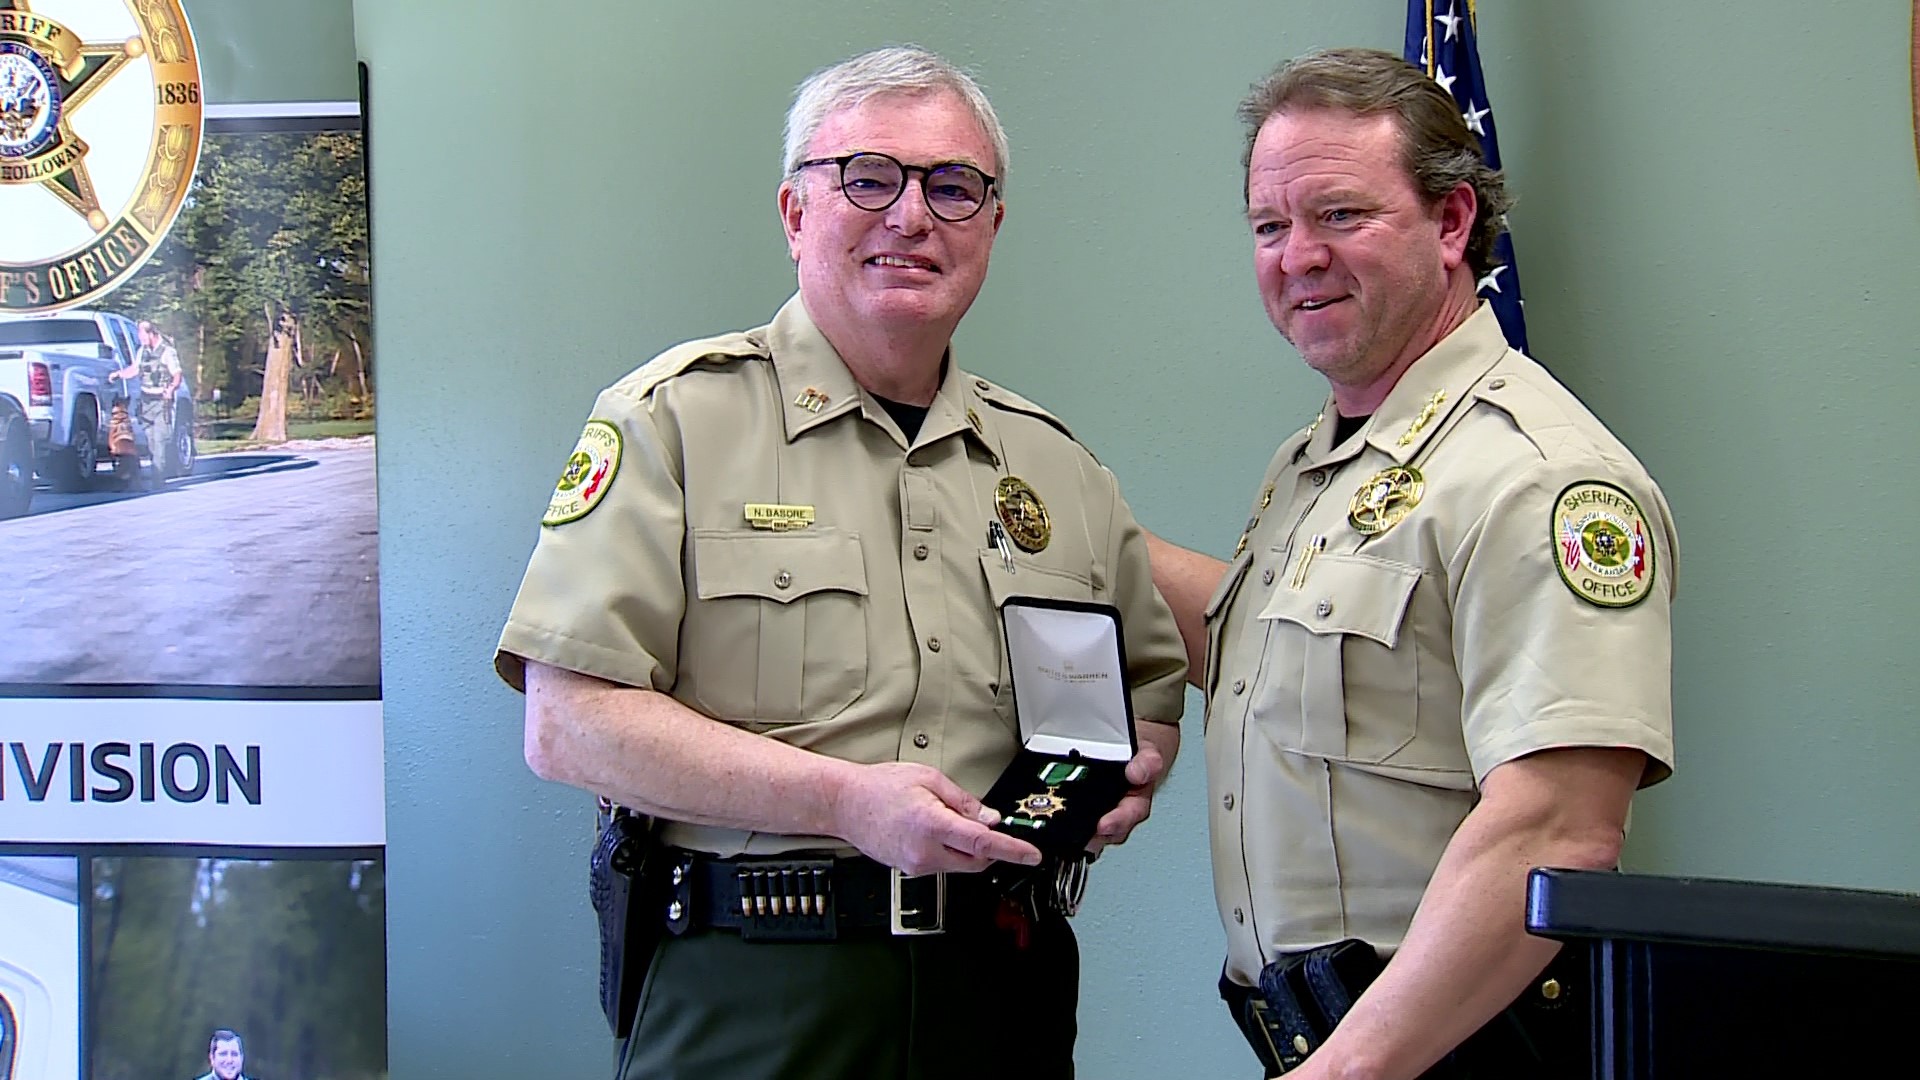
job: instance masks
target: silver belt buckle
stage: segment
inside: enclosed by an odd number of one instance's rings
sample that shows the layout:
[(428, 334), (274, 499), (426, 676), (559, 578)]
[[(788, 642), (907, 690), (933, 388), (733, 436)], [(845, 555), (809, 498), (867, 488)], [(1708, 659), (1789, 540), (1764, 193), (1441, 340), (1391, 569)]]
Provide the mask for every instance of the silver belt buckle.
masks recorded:
[(946, 876), (944, 872), (909, 877), (896, 868), (891, 868), (890, 910), (891, 932), (897, 936), (936, 934), (943, 933), (946, 896)]

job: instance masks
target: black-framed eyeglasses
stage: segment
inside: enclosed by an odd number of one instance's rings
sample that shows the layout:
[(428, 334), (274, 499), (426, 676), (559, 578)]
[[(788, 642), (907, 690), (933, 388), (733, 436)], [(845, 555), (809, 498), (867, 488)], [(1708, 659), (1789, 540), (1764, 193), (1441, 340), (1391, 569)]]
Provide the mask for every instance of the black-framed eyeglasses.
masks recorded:
[(948, 222), (962, 222), (976, 216), (986, 204), (997, 178), (965, 163), (948, 163), (929, 166), (910, 166), (880, 152), (859, 152), (836, 157), (800, 161), (795, 169), (824, 165), (838, 165), (840, 173), (840, 188), (850, 203), (861, 209), (874, 212), (885, 211), (899, 199), (909, 174), (918, 171), (924, 200), (933, 216)]

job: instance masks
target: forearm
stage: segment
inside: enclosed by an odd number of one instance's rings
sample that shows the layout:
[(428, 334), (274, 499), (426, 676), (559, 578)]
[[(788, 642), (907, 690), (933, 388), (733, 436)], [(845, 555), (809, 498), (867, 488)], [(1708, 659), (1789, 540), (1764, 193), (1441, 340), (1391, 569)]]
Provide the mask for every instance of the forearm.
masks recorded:
[(1205, 606), (1222, 579), (1228, 564), (1199, 553), (1172, 544), (1146, 531), (1153, 582), (1173, 612), (1188, 656), (1188, 682), (1199, 687), (1204, 676), (1207, 641), (1204, 613)]
[(1566, 865), (1534, 837), (1486, 835), (1495, 831), (1470, 822), (1462, 828), (1430, 883), (1411, 928), (1391, 962), (1315, 1056), (1331, 1067), (1324, 1076), (1373, 1080), (1413, 1080), (1514, 999), (1553, 956), (1558, 944), (1525, 933), (1522, 902), (1526, 872), (1535, 865)]
[(1528, 934), (1524, 922), (1525, 877), (1534, 866), (1606, 869), (1617, 865), (1625, 810), (1640, 769), (1640, 754), (1628, 751), (1566, 750), (1546, 752), (1522, 769), (1511, 763), (1498, 793), (1489, 778), (1488, 794), (1457, 830), (1428, 885), (1405, 939), (1380, 977), (1363, 994), (1326, 1044), (1309, 1059), (1309, 1077), (1413, 1080), (1520, 995), (1557, 951), (1558, 943)]
[(577, 786), (640, 812), (692, 824), (805, 835), (837, 835), (836, 796), (854, 766), (722, 723), (688, 708), (666, 694), (617, 685), (531, 661), (527, 664), (525, 756), (540, 777)]

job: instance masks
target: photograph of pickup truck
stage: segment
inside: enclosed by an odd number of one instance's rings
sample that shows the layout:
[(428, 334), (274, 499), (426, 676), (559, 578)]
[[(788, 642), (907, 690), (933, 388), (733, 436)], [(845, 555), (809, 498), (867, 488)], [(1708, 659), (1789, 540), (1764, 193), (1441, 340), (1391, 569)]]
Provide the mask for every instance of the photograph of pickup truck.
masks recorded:
[(372, 344), (364, 131), (356, 106), (331, 111), (293, 116), (209, 108), (195, 172), (175, 225), (135, 275), (71, 308), (0, 314), (0, 550), (11, 573), (0, 599), (0, 697), (220, 697), (378, 700), (380, 680), (374, 411), (376, 366)]
[(70, 857), (0, 857), (0, 1007), (0, 1080), (35, 1078), (66, 1080), (80, 1076), (81, 1024), (82, 905), (80, 901), (80, 860)]

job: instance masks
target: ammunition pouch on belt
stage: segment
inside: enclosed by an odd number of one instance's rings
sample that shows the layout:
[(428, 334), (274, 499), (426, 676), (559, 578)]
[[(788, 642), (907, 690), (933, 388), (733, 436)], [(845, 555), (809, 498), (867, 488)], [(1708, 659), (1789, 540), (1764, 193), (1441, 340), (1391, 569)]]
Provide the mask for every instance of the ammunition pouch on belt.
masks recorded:
[(662, 864), (666, 868), (665, 929), (676, 935), (710, 929), (737, 932), (747, 941), (831, 941), (870, 934), (904, 936), (990, 930), (1013, 921), (1035, 921), (1044, 913), (1073, 915), (1086, 883), (1085, 858), (1051, 858), (1035, 869), (999, 863), (986, 872), (906, 875), (863, 855), (845, 856), (822, 852), (795, 852), (785, 855), (720, 858), (699, 852), (665, 847)]
[[(1219, 990), (1235, 1021), (1270, 1075), (1281, 1075), (1300, 1066), (1326, 1039), (1385, 965), (1373, 947), (1355, 938), (1281, 957), (1261, 969), (1258, 988), (1242, 987), (1222, 975)], [(1565, 948), (1517, 999), (1423, 1075), (1422, 1080), (1568, 1080), (1589, 1075), (1589, 981), (1585, 951)]]
[(590, 859), (589, 892), (599, 926), (600, 948), (599, 987), (603, 1012), (616, 1040), (629, 1035), (637, 1009), (639, 994), (661, 934), (660, 921), (647, 915), (660, 909), (656, 898), (665, 891), (655, 820), (601, 800), (596, 839)]
[(897, 936), (1007, 929), (1007, 920), (1038, 921), (1043, 913), (1071, 916), (1077, 909), (1087, 882), (1087, 856), (1050, 858), (1034, 869), (1002, 864), (985, 873), (905, 876), (864, 857), (809, 856), (720, 858), (664, 844), (656, 820), (601, 800), (590, 864), (590, 898), (598, 921), (600, 942), (599, 988), (603, 1013), (616, 1040), (630, 1036), (647, 972), (665, 933), (680, 935), (699, 929), (731, 930), (752, 941), (827, 941), (869, 933)]

